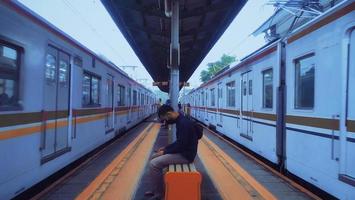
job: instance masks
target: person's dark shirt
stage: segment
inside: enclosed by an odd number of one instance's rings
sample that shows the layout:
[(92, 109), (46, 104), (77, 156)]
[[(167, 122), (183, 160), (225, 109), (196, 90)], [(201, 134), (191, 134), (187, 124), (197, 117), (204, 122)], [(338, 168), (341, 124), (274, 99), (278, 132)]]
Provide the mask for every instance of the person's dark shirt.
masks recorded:
[(179, 153), (183, 155), (188, 161), (193, 162), (197, 153), (197, 149), (198, 141), (197, 135), (195, 131), (194, 125), (192, 121), (186, 117), (180, 114), (177, 119), (176, 122), (176, 138), (177, 138), (175, 142), (165, 147), (164, 152), (164, 154), (170, 154)]

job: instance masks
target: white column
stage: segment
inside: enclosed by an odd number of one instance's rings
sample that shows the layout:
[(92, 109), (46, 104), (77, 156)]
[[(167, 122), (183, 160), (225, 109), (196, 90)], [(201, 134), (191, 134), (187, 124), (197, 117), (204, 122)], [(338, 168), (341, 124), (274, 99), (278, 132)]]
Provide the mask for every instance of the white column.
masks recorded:
[[(179, 84), (179, 1), (177, 0), (172, 0), (171, 3), (172, 12), (171, 21), (171, 35), (170, 56), (170, 85), (169, 83), (170, 91), (170, 96), (171, 104), (174, 110), (178, 112), (178, 106)], [(172, 130), (173, 141), (175, 141), (176, 131), (175, 125), (174, 125)]]

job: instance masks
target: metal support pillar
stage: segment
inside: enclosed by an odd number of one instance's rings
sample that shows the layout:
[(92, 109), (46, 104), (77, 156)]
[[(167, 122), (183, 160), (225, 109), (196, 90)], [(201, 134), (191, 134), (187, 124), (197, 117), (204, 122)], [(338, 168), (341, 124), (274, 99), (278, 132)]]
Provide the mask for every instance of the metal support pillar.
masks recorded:
[[(171, 9), (172, 13), (171, 18), (171, 34), (170, 55), (170, 85), (169, 83), (170, 89), (170, 96), (171, 104), (174, 110), (178, 112), (178, 108), (179, 86), (179, 51), (180, 47), (179, 42), (179, 1), (177, 0), (171, 0)], [(173, 132), (172, 130), (173, 141), (177, 140), (176, 139), (175, 137), (176, 135), (176, 129), (174, 125), (173, 127)]]
[(171, 94), (170, 92), (171, 104), (172, 106), (175, 111), (178, 111), (178, 106), (179, 88), (179, 69), (173, 68), (172, 67), (170, 71), (170, 75), (171, 81), (170, 79), (171, 87)]
[(285, 122), (286, 100), (286, 68), (285, 61), (286, 57), (285, 50), (285, 44), (282, 39), (278, 44), (277, 48), (278, 54), (278, 59), (280, 72), (279, 76), (280, 76), (279, 84), (277, 92), (277, 113), (276, 136), (276, 145), (277, 143), (276, 151), (278, 158), (279, 171), (283, 173), (284, 171), (285, 173), (286, 151), (286, 131)]

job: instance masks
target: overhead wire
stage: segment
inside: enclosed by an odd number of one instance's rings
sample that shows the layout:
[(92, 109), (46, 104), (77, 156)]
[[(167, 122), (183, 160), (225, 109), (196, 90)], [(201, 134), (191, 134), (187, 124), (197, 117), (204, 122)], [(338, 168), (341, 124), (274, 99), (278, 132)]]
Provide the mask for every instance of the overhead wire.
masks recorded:
[[(229, 55), (235, 52), (236, 50), (237, 52), (238, 47), (239, 47), (247, 41), (253, 34), (251, 34), (253, 33), (249, 34), (242, 40), (233, 47), (227, 54)], [(271, 21), (273, 20), (274, 16), (273, 14)], [(274, 12), (275, 14), (277, 10), (275, 10)], [(265, 3), (264, 6), (266, 5)]]
[(67, 0), (62, 0), (63, 3), (76, 15), (89, 27), (91, 31), (101, 39), (122, 61), (125, 65), (129, 65), (128, 64), (125, 60), (113, 46), (103, 37), (91, 23), (89, 23), (77, 8)]
[(247, 36), (234, 46), (233, 46), (229, 52), (228, 51), (227, 55), (230, 55), (236, 51), (238, 47), (239, 47), (244, 43), (246, 42), (248, 38), (251, 38), (249, 37), (253, 34), (248, 34)]

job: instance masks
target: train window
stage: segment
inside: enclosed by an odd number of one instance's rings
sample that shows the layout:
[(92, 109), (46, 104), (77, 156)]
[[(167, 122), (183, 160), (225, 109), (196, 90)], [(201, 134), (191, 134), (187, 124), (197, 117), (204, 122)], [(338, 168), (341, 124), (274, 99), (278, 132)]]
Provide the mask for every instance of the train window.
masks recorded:
[(46, 57), (46, 64), (45, 75), (47, 83), (51, 83), (55, 82), (56, 72), (56, 56), (55, 56), (50, 53), (48, 53)]
[(226, 97), (227, 103), (226, 103), (228, 107), (235, 107), (235, 81), (233, 81), (226, 84)]
[(262, 72), (263, 76), (263, 107), (266, 108), (272, 108), (273, 104), (273, 70), (271, 69), (269, 69)]
[(117, 106), (124, 106), (125, 104), (125, 87), (121, 85), (118, 85), (117, 90)]
[(313, 109), (314, 105), (314, 92), (315, 73), (314, 54), (312, 54), (295, 60), (295, 108), (298, 109)]
[(63, 85), (66, 85), (68, 80), (68, 74), (69, 64), (68, 62), (64, 60), (60, 60), (59, 63), (59, 83)]
[(243, 95), (245, 96), (247, 93), (247, 86), (246, 81), (243, 81)]
[(223, 92), (221, 84), (223, 83), (219, 83), (218, 86), (218, 98), (221, 99), (223, 98)]
[(249, 91), (249, 95), (252, 95), (252, 80), (249, 80), (249, 85), (248, 83)]
[(141, 100), (140, 98), (141, 105), (144, 105), (144, 95), (145, 94), (141, 93)]
[[(17, 59), (17, 50), (10, 47), (9, 47), (2, 45), (2, 57), (8, 59), (12, 61), (16, 61)], [(14, 62), (11, 66), (11, 64), (8, 66), (16, 68), (16, 65), (13, 65), (17, 63), (15, 63)]]
[(92, 78), (91, 89), (91, 94), (92, 92), (91, 96), (92, 102), (94, 104), (99, 104), (99, 80), (98, 78), (93, 76)]
[(203, 107), (205, 105), (204, 92), (201, 92), (202, 104)]
[(19, 89), (19, 76), (20, 60), (20, 56), (21, 52), (17, 47), (0, 42), (0, 110), (8, 110), (19, 105), (18, 93)]
[(211, 106), (215, 106), (215, 89), (213, 89), (215, 88), (211, 89)]
[(205, 94), (206, 100), (206, 107), (208, 103), (208, 92), (207, 89)]
[(100, 106), (99, 102), (99, 97), (100, 89), (99, 91), (100, 81), (100, 77), (90, 74), (92, 73), (84, 72), (83, 76), (82, 91), (82, 105), (85, 106)]
[(137, 91), (133, 90), (133, 105), (137, 105)]
[(89, 105), (90, 103), (90, 89), (91, 79), (89, 75), (85, 74), (84, 74), (83, 78), (82, 91), (82, 104), (85, 105)]

